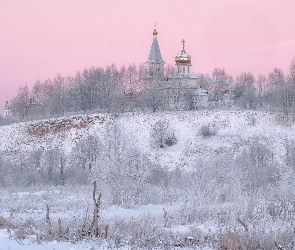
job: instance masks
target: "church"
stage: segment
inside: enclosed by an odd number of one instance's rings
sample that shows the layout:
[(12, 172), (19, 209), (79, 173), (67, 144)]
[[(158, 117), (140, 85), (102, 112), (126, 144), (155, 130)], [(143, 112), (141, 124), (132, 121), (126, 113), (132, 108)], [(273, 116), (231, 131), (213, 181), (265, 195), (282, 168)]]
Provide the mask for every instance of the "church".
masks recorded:
[(166, 100), (162, 100), (166, 110), (191, 110), (204, 107), (208, 107), (208, 92), (200, 87), (198, 76), (192, 74), (190, 68), (192, 66), (191, 61), (191, 56), (185, 51), (185, 40), (182, 41), (182, 50), (175, 58), (175, 69), (170, 76), (164, 75), (164, 65), (165, 63), (162, 58), (157, 37), (158, 33), (156, 29), (153, 30), (153, 40), (148, 59), (145, 64), (146, 73), (145, 91), (149, 91), (151, 95), (156, 95), (160, 93), (160, 96)]
[(10, 115), (10, 109), (8, 101), (8, 99), (5, 104), (4, 111), (4, 118), (8, 118)]
[[(173, 69), (169, 68), (170, 72), (165, 71), (164, 67), (165, 63), (162, 58), (157, 37), (158, 33), (156, 29), (154, 29), (152, 43), (148, 59), (145, 63), (145, 75), (143, 75), (144, 89), (138, 96), (132, 93), (130, 94), (120, 90), (121, 95), (126, 97), (121, 99), (126, 101), (120, 107), (120, 111), (148, 110), (152, 109), (153, 111), (160, 110), (193, 110), (208, 107), (208, 92), (200, 87), (200, 80), (197, 75), (193, 75), (191, 71), (192, 61), (191, 57), (185, 49), (185, 40), (182, 41), (182, 49), (179, 54), (175, 57), (175, 66)], [(30, 98), (26, 104), (26, 117), (33, 116), (39, 113), (42, 105), (37, 103), (34, 98)], [(4, 118), (13, 117), (7, 100), (6, 102), (4, 112)]]

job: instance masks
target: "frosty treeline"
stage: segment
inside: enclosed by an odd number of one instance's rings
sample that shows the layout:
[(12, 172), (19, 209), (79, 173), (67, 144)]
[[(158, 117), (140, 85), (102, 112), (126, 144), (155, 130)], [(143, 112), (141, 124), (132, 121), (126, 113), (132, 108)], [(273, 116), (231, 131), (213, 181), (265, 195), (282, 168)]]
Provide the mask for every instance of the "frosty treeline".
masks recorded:
[[(52, 80), (37, 81), (30, 91), (27, 85), (19, 87), (18, 95), (12, 100), (11, 105), (12, 113), (21, 119), (23, 119), (31, 115), (31, 117), (37, 117), (41, 115), (47, 117), (52, 117), (58, 115), (63, 115), (72, 112), (87, 111), (95, 109), (104, 112), (119, 111), (122, 107), (124, 99), (122, 97), (124, 92), (131, 88), (134, 89), (141, 87), (144, 73), (144, 67), (132, 65), (128, 67), (122, 67), (119, 71), (114, 64), (105, 68), (97, 68), (85, 69), (82, 73), (78, 72), (74, 77), (65, 77), (58, 75)], [(39, 104), (39, 107), (34, 109), (29, 115), (28, 102), (31, 99), (34, 103)]]
[[(86, 69), (82, 72), (77, 72), (75, 76), (66, 77), (58, 75), (54, 78), (36, 82), (30, 90), (27, 85), (19, 87), (17, 96), (11, 101), (11, 109), (14, 116), (21, 120), (28, 118), (32, 119), (37, 118), (52, 117), (73, 114), (81, 112), (119, 112), (141, 110), (163, 110), (165, 106), (162, 102), (164, 99), (161, 95), (165, 92), (150, 92), (145, 90), (145, 86), (146, 82), (144, 65), (137, 66), (133, 64), (127, 67), (123, 66), (119, 69), (113, 64), (104, 68), (94, 68)], [(288, 117), (291, 115), (294, 122), (295, 102), (295, 57), (291, 62), (289, 71), (286, 75), (278, 68), (276, 68), (266, 76), (260, 74), (256, 79), (251, 72), (242, 73), (235, 79), (223, 69), (215, 68), (211, 75), (199, 74), (200, 80), (200, 86), (209, 92), (210, 107), (221, 107), (229, 104), (244, 109), (256, 109), (281, 112)], [(167, 65), (165, 72), (165, 77), (170, 77), (173, 73), (173, 67)], [(37, 104), (37, 108), (28, 106), (28, 99), (34, 104)]]
[(224, 69), (214, 69), (214, 70), (211, 76), (207, 75), (200, 75), (201, 86), (209, 91), (211, 101), (219, 101), (221, 105), (227, 95), (233, 102), (233, 104), (243, 109), (250, 109), (254, 110), (261, 109), (263, 110), (283, 112), (286, 114), (294, 112), (295, 96), (295, 59), (294, 57), (289, 67), (289, 71), (286, 76), (281, 69), (276, 68), (266, 76), (264, 75), (259, 75), (256, 79), (251, 72), (242, 73), (234, 80), (232, 76), (228, 75)]

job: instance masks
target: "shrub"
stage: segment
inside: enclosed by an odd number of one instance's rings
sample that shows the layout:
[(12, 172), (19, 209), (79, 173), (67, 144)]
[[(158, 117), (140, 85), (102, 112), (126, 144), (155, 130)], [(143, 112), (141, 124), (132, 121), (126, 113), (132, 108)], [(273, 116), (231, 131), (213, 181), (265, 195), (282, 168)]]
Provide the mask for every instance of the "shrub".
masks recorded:
[(215, 135), (216, 133), (216, 129), (210, 125), (205, 125), (201, 127), (200, 131), (200, 135), (204, 137), (210, 137)]
[(177, 139), (174, 133), (170, 135), (165, 139), (165, 144), (168, 146), (173, 146), (175, 143), (176, 145)]
[(172, 146), (177, 143), (177, 139), (174, 133), (173, 129), (170, 128), (170, 125), (168, 121), (166, 120), (158, 120), (160, 121), (156, 122), (152, 128), (151, 133), (151, 137), (153, 146), (155, 146), (159, 148), (164, 148), (167, 146)]

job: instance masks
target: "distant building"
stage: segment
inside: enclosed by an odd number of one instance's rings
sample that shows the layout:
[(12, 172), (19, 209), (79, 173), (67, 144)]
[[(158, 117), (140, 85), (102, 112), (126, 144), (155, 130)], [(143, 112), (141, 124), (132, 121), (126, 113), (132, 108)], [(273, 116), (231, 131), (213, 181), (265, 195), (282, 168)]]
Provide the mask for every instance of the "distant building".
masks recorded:
[(4, 117), (6, 118), (10, 117), (11, 113), (11, 112), (8, 100), (7, 100), (5, 104), (4, 111)]
[(175, 63), (176, 69), (172, 76), (165, 77), (164, 70), (164, 65), (165, 63), (162, 58), (157, 38), (158, 32), (154, 28), (153, 35), (153, 41), (148, 59), (145, 64), (146, 68), (146, 91), (149, 91), (151, 96), (156, 96), (160, 94), (161, 98), (161, 104), (165, 109), (178, 110), (187, 110), (196, 109), (202, 107), (208, 107), (208, 92), (200, 87), (199, 77), (192, 74), (190, 70), (191, 64), (191, 57), (185, 50), (185, 40), (182, 41), (183, 47), (180, 53), (175, 58)]

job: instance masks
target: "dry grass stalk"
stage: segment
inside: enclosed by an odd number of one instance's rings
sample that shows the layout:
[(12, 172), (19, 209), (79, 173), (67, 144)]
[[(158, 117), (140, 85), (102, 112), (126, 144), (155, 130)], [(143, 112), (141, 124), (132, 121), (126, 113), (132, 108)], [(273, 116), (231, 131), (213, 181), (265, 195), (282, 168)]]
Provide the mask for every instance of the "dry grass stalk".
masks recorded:
[(82, 228), (81, 237), (83, 237), (89, 234), (90, 233), (86, 231), (86, 223), (88, 215), (89, 206), (87, 206), (87, 208), (83, 224)]
[(61, 220), (59, 217), (58, 221), (59, 231), (59, 239), (60, 241), (63, 237), (63, 232), (62, 227)]
[(78, 228), (77, 232), (77, 236), (79, 240), (82, 240), (82, 233), (80, 229)]
[(95, 237), (98, 237), (98, 229), (99, 214), (99, 210), (101, 203), (101, 196), (102, 196), (101, 192), (96, 200), (96, 192), (97, 190), (96, 181), (93, 182), (94, 187), (93, 192), (94, 212), (93, 219), (91, 226), (88, 231), (90, 235), (91, 231), (92, 232), (94, 226), (94, 229)]
[(248, 228), (245, 223), (238, 218), (237, 217), (238, 222), (244, 227), (246, 233), (247, 232), (249, 231)]
[(105, 229), (105, 239), (107, 239), (108, 234), (108, 230), (109, 226), (107, 225)]
[(51, 224), (50, 215), (49, 217), (50, 212), (50, 208), (48, 204), (46, 202), (46, 210), (47, 208), (46, 217), (46, 221), (48, 225), (48, 233), (50, 237), (52, 235)]

